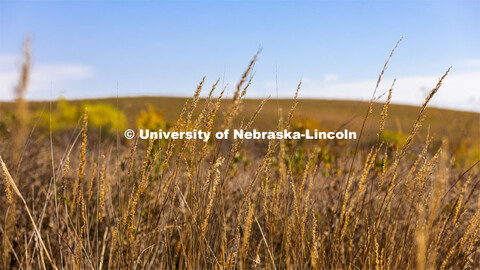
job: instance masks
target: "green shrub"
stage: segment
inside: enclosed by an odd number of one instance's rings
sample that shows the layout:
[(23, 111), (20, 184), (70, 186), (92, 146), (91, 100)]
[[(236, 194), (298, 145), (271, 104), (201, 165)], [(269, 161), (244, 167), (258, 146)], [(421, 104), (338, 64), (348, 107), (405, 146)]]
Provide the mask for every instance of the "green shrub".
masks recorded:
[(402, 146), (403, 145), (404, 145), (408, 138), (408, 135), (398, 132), (396, 132), (388, 130), (384, 130), (381, 134), (380, 139), (386, 142), (389, 146), (397, 148)]
[(154, 106), (150, 104), (148, 104), (146, 110), (142, 110), (136, 120), (137, 127), (140, 128), (144, 129), (157, 130), (161, 129), (163, 130), (167, 128), (167, 125), (162, 113), (156, 111)]
[[(88, 108), (88, 126), (94, 128), (102, 128), (102, 130), (108, 133), (125, 129), (126, 125), (126, 118), (123, 113), (111, 105), (102, 103), (90, 104), (92, 103), (84, 103), (81, 105), (75, 105), (71, 104), (65, 99), (61, 98), (57, 103), (57, 106), (51, 111), (51, 125), (52, 131), (60, 131), (75, 128), (85, 109)], [(41, 126), (48, 128), (50, 125), (50, 114), (44, 112), (41, 117)]]
[(107, 132), (113, 132), (117, 130), (121, 131), (125, 129), (126, 125), (126, 118), (124, 114), (113, 106), (109, 104), (99, 103), (94, 104), (84, 103), (81, 107), (82, 109), (80, 113), (84, 111), (85, 108), (88, 108), (88, 112), (89, 126), (106, 129)]

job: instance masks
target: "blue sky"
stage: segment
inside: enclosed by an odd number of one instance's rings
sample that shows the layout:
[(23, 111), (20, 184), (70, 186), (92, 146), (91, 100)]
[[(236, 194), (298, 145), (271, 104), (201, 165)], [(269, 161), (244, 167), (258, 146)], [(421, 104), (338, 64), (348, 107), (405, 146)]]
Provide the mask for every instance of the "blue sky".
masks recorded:
[(35, 99), (58, 98), (61, 94), (68, 98), (115, 96), (117, 80), (120, 95), (190, 96), (203, 76), (207, 76), (208, 85), (219, 78), (232, 90), (253, 54), (261, 47), (263, 51), (255, 67), (256, 75), (247, 97), (253, 98), (271, 96), (276, 97), (275, 74), (277, 69), (279, 97), (292, 97), (297, 83), (301, 78), (304, 82), (300, 98), (368, 99), (374, 87), (376, 79), (391, 49), (400, 37), (404, 37), (388, 68), (381, 91), (386, 91), (394, 78), (398, 78), (393, 97), (395, 103), (420, 104), (427, 90), (432, 87), (449, 66), (453, 66), (452, 71), (432, 105), (448, 108), (480, 111), (480, 1), (474, 1), (205, 1), (121, 1), (78, 1), (74, 2), (54, 1), (0, 1), (0, 100), (13, 99), (12, 89), (18, 76), (22, 42), (27, 33), (33, 36), (34, 66), (28, 98)]

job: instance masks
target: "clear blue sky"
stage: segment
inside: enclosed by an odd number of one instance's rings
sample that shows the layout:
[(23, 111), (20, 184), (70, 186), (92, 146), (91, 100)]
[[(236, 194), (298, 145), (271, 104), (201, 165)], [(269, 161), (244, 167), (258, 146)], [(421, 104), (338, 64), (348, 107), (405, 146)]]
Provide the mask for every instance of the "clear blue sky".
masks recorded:
[(480, 105), (480, 1), (281, 1), (191, 1), (187, 2), (167, 1), (104, 1), (100, 2), (88, 1), (65, 2), (61, 1), (0, 1), (0, 89), (1, 99), (11, 99), (10, 91), (17, 77), (22, 41), (26, 34), (33, 35), (34, 76), (29, 97), (33, 99), (57, 98), (61, 93), (68, 98), (115, 96), (117, 80), (120, 95), (161, 95), (190, 96), (199, 80), (205, 75), (209, 84), (225, 74), (225, 83), (230, 85), (230, 92), (255, 51), (262, 46), (263, 51), (255, 68), (256, 74), (249, 97), (275, 96), (275, 70), (278, 70), (279, 97), (291, 97), (300, 78), (304, 80), (304, 89), (300, 97), (356, 99), (368, 99), (387, 55), (398, 39), (403, 35), (404, 39), (392, 60), (385, 77), (384, 91), (394, 77), (398, 77), (398, 91), (394, 93), (394, 101), (401, 103), (419, 104), (427, 88), (435, 86), (436, 80), (449, 66), (453, 66), (451, 81), (445, 81), (445, 91), (433, 104), (443, 107), (474, 110)]

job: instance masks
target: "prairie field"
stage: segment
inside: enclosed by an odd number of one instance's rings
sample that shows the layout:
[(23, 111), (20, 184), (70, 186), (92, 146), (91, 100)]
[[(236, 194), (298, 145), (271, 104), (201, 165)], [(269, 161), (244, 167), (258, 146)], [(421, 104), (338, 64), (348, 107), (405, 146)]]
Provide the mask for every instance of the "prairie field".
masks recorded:
[[(254, 58), (234, 89), (233, 97), (227, 97), (219, 85), (205, 85), (202, 80), (190, 98), (154, 97), (113, 98), (90, 100), (61, 100), (50, 102), (27, 102), (20, 90), (16, 102), (0, 103), (0, 148), (2, 175), (0, 206), (0, 268), (5, 269), (375, 269), (480, 269), (480, 117), (478, 113), (430, 108), (428, 103), (441, 88), (442, 76), (420, 107), (389, 104), (395, 89), (376, 89), (371, 99), (364, 102), (340, 100), (301, 100), (292, 88), (292, 99), (247, 100)], [(126, 128), (180, 131), (198, 130), (217, 131), (226, 129), (289, 130), (301, 131), (307, 129), (357, 131), (358, 140), (209, 140), (141, 140), (137, 137), (128, 141), (123, 134)]]

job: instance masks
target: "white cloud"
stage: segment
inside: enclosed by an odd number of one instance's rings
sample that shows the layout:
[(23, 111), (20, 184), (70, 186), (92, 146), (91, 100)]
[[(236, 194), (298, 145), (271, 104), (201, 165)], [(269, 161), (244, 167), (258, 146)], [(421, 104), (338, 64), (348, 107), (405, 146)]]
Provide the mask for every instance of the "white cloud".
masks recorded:
[[(452, 72), (445, 79), (442, 86), (432, 100), (430, 105), (438, 107), (464, 110), (468, 110), (480, 112), (480, 71), (475, 71), (459, 73)], [(316, 82), (311, 80), (303, 85), (300, 95), (303, 98), (353, 99), (368, 100), (371, 96), (377, 80), (371, 80), (331, 83)], [(396, 83), (392, 97), (392, 102), (397, 103), (415, 105), (421, 105), (426, 95), (438, 82), (439, 76), (432, 75), (430, 76), (418, 76), (398, 77)], [(378, 93), (388, 90), (394, 78), (383, 78)]]
[(460, 65), (470, 67), (480, 67), (480, 59), (468, 59), (470, 60), (466, 60), (459, 62)]
[(10, 67), (10, 66), (15, 64), (16, 62), (15, 63), (16, 58), (12, 55), (0, 55), (0, 70)]
[[(32, 67), (31, 75), (28, 88), (27, 97), (32, 97), (48, 98), (50, 94), (51, 84), (58, 85), (63, 85), (71, 82), (72, 81), (84, 79), (92, 77), (95, 75), (94, 69), (90, 66), (71, 64), (34, 64)], [(20, 65), (19, 58), (9, 55), (0, 55), (0, 100), (12, 100), (14, 97), (14, 90), (19, 78)]]
[(323, 79), (324, 82), (331, 82), (336, 81), (338, 80), (338, 76), (335, 74), (328, 74), (324, 76)]

